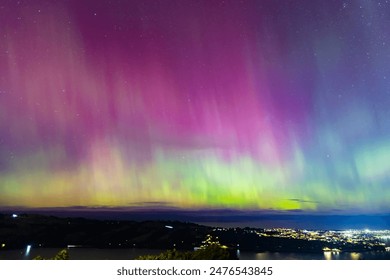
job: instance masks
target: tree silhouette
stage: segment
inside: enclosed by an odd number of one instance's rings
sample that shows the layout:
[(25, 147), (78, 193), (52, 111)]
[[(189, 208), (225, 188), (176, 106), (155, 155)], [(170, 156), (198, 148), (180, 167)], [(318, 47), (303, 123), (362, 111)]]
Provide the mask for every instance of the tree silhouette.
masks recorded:
[(69, 253), (67, 249), (64, 249), (60, 251), (52, 258), (46, 259), (39, 255), (33, 259), (36, 260), (69, 260)]
[(139, 256), (136, 260), (218, 260), (237, 259), (237, 256), (230, 251), (228, 247), (220, 244), (217, 237), (216, 238), (208, 234), (205, 241), (202, 242), (202, 244), (198, 250), (191, 252), (182, 252), (175, 250), (169, 250), (162, 253), (158, 255), (149, 255)]

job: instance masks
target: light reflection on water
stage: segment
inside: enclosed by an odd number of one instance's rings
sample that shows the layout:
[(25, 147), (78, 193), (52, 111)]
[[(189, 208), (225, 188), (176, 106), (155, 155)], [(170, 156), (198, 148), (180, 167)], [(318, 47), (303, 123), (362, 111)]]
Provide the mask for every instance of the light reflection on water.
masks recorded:
[(328, 251), (324, 252), (324, 258), (327, 260), (331, 260), (332, 258), (332, 253), (333, 252)]
[[(369, 259), (373, 260), (378, 259), (390, 259), (390, 252), (364, 252), (360, 253), (356, 252), (341, 252), (301, 253), (262, 252), (258, 253), (254, 252), (246, 252), (241, 250), (237, 250), (238, 257), (242, 260), (352, 260)], [(127, 249), (107, 249), (85, 248), (70, 248), (69, 253), (70, 259), (77, 260), (131, 260), (142, 255), (157, 255), (165, 250), (141, 249), (137, 248)], [(32, 259), (39, 255), (45, 258), (51, 258), (62, 249), (60, 248), (36, 248), (32, 247), (28, 255), (26, 255), (26, 249), (16, 250), (0, 250), (0, 260), (23, 260)]]
[(312, 253), (289, 253), (267, 252), (256, 253), (248, 252), (241, 252), (240, 259), (247, 260), (361, 260), (368, 259), (366, 260), (385, 259), (390, 259), (390, 252), (361, 252), (363, 253), (355, 252), (334, 252)]
[(354, 260), (358, 260), (362, 258), (362, 254), (360, 253), (352, 252), (351, 254), (350, 252), (351, 259)]

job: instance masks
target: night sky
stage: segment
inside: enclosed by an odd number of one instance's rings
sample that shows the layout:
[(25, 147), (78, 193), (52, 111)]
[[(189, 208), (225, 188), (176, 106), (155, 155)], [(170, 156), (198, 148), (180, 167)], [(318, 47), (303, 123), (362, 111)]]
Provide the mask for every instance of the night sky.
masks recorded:
[(239, 1), (140, 0), (134, 1), (8, 1), (0, 0), (0, 207), (54, 208), (79, 207), (91, 208), (204, 210), (208, 209), (332, 215), (384, 215), (390, 212), (390, 1), (285, 0)]

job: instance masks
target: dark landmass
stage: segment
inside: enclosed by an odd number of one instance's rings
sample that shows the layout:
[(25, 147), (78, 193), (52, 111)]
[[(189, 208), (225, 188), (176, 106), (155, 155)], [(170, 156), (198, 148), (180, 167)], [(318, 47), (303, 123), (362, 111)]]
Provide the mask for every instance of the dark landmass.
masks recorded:
[(268, 210), (267, 211), (257, 210), (217, 209), (180, 209), (166, 205), (162, 205), (155, 202), (146, 202), (140, 206), (118, 207), (87, 207), (83, 206), (63, 207), (39, 208), (9, 207), (0, 207), (0, 213), (25, 213), (43, 215), (47, 216), (50, 215), (60, 217), (83, 217), (88, 219), (107, 220), (138, 221), (151, 221), (166, 220), (188, 222), (210, 226), (230, 227), (275, 228), (292, 228), (326, 230), (332, 229), (337, 230), (343, 230), (351, 228), (358, 228), (363, 229), (368, 228), (378, 230), (390, 228), (390, 213), (384, 214), (359, 214), (349, 215), (317, 213), (306, 213), (295, 210), (281, 212)]
[(67, 247), (68, 245), (75, 246), (101, 248), (130, 248), (134, 247), (143, 248), (170, 249), (174, 247), (181, 249), (192, 249), (195, 245), (200, 243), (207, 234), (211, 232), (211, 228), (194, 224), (168, 221), (147, 221), (143, 222), (125, 221), (106, 221), (81, 218), (60, 218), (52, 216), (32, 215), (23, 214), (15, 218), (9, 215), (0, 215), (0, 244), (6, 244), (6, 249), (12, 249), (25, 248), (28, 244), (37, 247)]
[(34, 247), (63, 248), (75, 246), (99, 248), (139, 248), (162, 249), (192, 250), (196, 247), (200, 247), (208, 234), (218, 238), (220, 243), (232, 249), (239, 249), (243, 251), (252, 251), (259, 252), (263, 251), (278, 252), (321, 252), (326, 248), (355, 252), (370, 251), (385, 251), (385, 246), (373, 239), (369, 242), (346, 242), (336, 237), (332, 239), (319, 240), (306, 238), (298, 231), (299, 235), (282, 236), (283, 232), (274, 231), (269, 229), (239, 228), (220, 228), (204, 226), (195, 224), (175, 221), (146, 221), (140, 222), (130, 221), (97, 220), (82, 218), (63, 218), (32, 214), (24, 214), (14, 217), (8, 214), (0, 214), (0, 250), (20, 249), (30, 245)]

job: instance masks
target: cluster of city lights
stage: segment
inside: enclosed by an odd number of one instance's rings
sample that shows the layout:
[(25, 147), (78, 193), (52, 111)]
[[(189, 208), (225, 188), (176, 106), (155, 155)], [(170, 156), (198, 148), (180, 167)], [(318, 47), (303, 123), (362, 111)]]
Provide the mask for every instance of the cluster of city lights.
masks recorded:
[[(390, 251), (390, 247), (386, 247), (386, 243), (390, 238), (390, 230), (371, 230), (367, 229), (357, 230), (310, 230), (302, 229), (280, 228), (268, 228), (266, 229), (244, 229), (249, 233), (257, 234), (260, 237), (274, 237), (312, 241), (320, 241), (335, 245), (360, 245), (365, 249), (369, 250), (378, 246), (383, 246), (388, 251)], [(342, 250), (336, 247), (323, 247), (324, 252), (338, 253)], [(227, 228), (215, 228), (214, 231), (227, 231)]]

